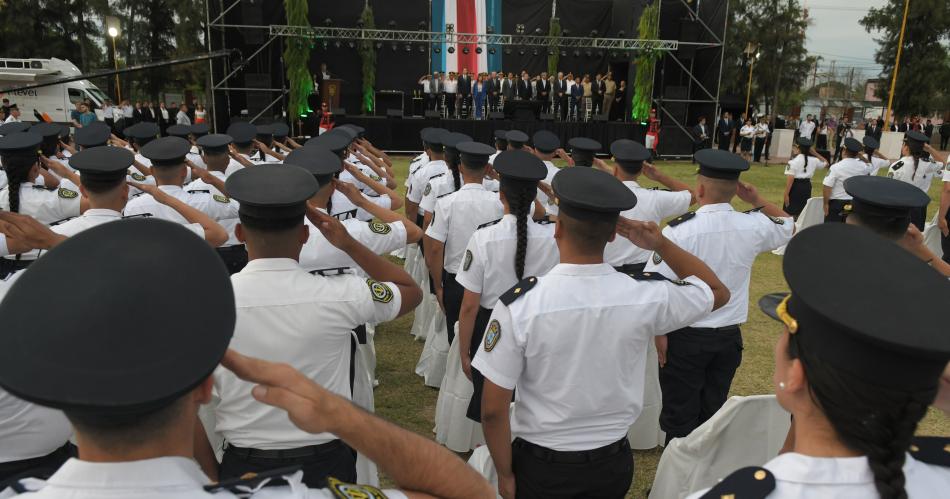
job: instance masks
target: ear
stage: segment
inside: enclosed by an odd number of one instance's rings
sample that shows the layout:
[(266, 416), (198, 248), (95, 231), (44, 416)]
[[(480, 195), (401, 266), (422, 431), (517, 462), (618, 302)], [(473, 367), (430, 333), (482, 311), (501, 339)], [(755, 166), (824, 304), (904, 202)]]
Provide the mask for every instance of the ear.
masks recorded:
[(561, 221), (559, 217), (555, 222), (555, 226), (554, 237), (557, 241), (557, 239), (562, 239), (563, 237), (563, 226)]
[(309, 226), (306, 224), (302, 224), (300, 228), (300, 232), (299, 234), (298, 241), (300, 244), (304, 244), (308, 241), (309, 237)]
[(124, 183), (120, 185), (122, 185), (121, 192), (121, 196), (124, 203), (127, 203), (129, 198), (130, 186), (126, 183)]
[(242, 224), (238, 223), (235, 227), (235, 235), (236, 239), (242, 243), (246, 243), (246, 235)]
[(698, 183), (697, 181), (697, 188), (696, 190), (697, 198), (701, 198), (705, 197), (705, 186), (703, 182), (699, 181)]
[(79, 188), (81, 194), (83, 198), (89, 198), (88, 193), (86, 189), (83, 185), (80, 185)]
[(195, 388), (192, 393), (195, 401), (197, 405), (201, 405), (210, 403), (212, 398), (213, 376), (209, 376), (197, 386)]
[(805, 373), (803, 365), (800, 359), (792, 359), (789, 364), (789, 366), (786, 370), (786, 374), (784, 379), (786, 384), (786, 391), (794, 394), (808, 389), (807, 384), (807, 377)]

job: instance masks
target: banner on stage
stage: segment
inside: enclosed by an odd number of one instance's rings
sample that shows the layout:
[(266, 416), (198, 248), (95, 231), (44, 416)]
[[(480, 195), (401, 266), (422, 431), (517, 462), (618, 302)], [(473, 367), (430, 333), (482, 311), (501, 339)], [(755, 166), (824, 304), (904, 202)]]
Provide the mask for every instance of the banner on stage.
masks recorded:
[[(432, 31), (445, 33), (447, 25), (453, 25), (455, 33), (469, 33), (486, 34), (488, 25), (492, 27), (495, 33), (502, 33), (502, 23), (501, 14), (502, 0), (432, 0)], [(501, 70), (502, 50), (498, 47), (495, 54), (489, 54), (489, 47), (482, 46), (480, 55), (475, 44), (459, 44), (450, 38), (447, 43), (442, 44), (441, 49), (438, 53), (432, 52), (432, 71), (461, 73), (463, 69), (468, 69), (469, 74)], [(467, 47), (468, 53), (464, 53)]]

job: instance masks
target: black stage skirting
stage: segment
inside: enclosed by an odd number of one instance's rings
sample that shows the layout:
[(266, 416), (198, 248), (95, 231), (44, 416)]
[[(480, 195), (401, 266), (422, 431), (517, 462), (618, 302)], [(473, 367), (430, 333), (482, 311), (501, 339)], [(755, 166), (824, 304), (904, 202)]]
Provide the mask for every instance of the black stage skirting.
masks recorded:
[(644, 142), (646, 127), (638, 124), (619, 122), (551, 122), (539, 121), (531, 122), (504, 120), (448, 120), (436, 119), (347, 116), (337, 119), (336, 126), (349, 123), (358, 125), (366, 129), (366, 134), (376, 147), (389, 151), (421, 151), (420, 131), (426, 127), (441, 127), (454, 132), (463, 133), (470, 136), (476, 141), (490, 144), (494, 143), (494, 133), (495, 129), (520, 130), (530, 135), (539, 130), (549, 130), (558, 135), (564, 148), (567, 149), (567, 140), (576, 137), (587, 137), (599, 141), (603, 147), (602, 153), (608, 153), (611, 142), (624, 138)]

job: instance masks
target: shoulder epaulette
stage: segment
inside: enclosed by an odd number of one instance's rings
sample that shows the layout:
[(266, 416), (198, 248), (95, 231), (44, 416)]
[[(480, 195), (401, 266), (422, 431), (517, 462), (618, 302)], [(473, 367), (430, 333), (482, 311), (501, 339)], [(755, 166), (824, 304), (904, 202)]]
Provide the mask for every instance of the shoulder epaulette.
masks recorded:
[(39, 185), (33, 184), (33, 188), (35, 189), (39, 189), (48, 191), (52, 191), (56, 189), (47, 187), (44, 185)]
[(444, 172), (437, 174), (429, 178), (430, 182), (433, 179), (444, 176), (445, 174), (445, 172)]
[(269, 479), (268, 486), (281, 484), (285, 481), (283, 477), (294, 474), (303, 468), (300, 466), (292, 466), (254, 473), (248, 473), (239, 478), (228, 479), (217, 483), (204, 486), (204, 490), (208, 492), (214, 492), (226, 490), (236, 493), (246, 494), (248, 488), (255, 489), (264, 481)]
[(49, 227), (51, 227), (59, 225), (73, 219), (78, 217), (69, 217), (62, 219), (49, 224)]
[[(24, 479), (14, 480), (0, 484), (0, 486), (7, 487), (9, 488), (6, 490), (0, 488), (0, 492), (12, 491), (16, 495), (39, 491), (46, 485), (46, 481), (38, 478), (22, 478)], [(5, 494), (4, 497), (8, 497)]]
[(541, 225), (548, 225), (556, 223), (548, 218), (544, 218), (539, 220), (535, 220), (535, 223)]
[(667, 225), (674, 227), (695, 217), (696, 213), (691, 211), (684, 214), (670, 221)]
[(523, 295), (529, 291), (537, 284), (537, 277), (529, 277), (524, 279), (500, 296), (499, 300), (505, 305), (508, 306)]
[(357, 209), (352, 209), (354, 210), (350, 210), (331, 215), (341, 221), (356, 217)]
[(444, 193), (436, 197), (438, 198), (442, 198), (451, 194), (453, 194), (458, 191), (449, 191), (451, 192)]
[(210, 193), (210, 190), (204, 189), (198, 189), (194, 190), (192, 190), (186, 191), (190, 194), (203, 193)]
[(732, 497), (744, 499), (757, 499), (767, 497), (775, 488), (775, 476), (765, 468), (757, 467), (746, 467), (733, 472), (704, 494), (701, 499), (719, 499), (723, 497)]
[(748, 214), (756, 213), (760, 212), (763, 208), (764, 207), (757, 207), (743, 212), (743, 213)]
[(900, 169), (903, 165), (903, 161), (899, 161), (895, 163), (890, 167), (890, 168), (895, 171)]
[(950, 438), (934, 436), (925, 436), (921, 437), (916, 437), (912, 440), (909, 452), (917, 460), (928, 464), (946, 467), (950, 467)]
[(492, 226), (500, 222), (501, 220), (502, 219), (499, 219), (492, 221), (479, 225), (476, 230)]
[(335, 268), (319, 269), (308, 272), (312, 275), (319, 275), (324, 277), (347, 274), (350, 269), (349, 267), (341, 267)]
[(657, 191), (672, 192), (671, 190), (667, 188), (654, 187), (649, 190)]
[(661, 273), (659, 272), (635, 272), (626, 274), (635, 280), (644, 281), (668, 281), (681, 286), (689, 285), (690, 283), (684, 280), (678, 280), (670, 279)]

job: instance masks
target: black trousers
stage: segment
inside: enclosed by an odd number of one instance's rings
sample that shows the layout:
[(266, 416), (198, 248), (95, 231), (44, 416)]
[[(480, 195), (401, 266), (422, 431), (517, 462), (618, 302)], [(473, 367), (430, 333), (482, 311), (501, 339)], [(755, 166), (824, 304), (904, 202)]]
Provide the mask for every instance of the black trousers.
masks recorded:
[(425, 93), (427, 105), (427, 110), (432, 110), (437, 109), (438, 103), (438, 94), (427, 93), (426, 95)]
[(760, 161), (765, 144), (765, 138), (758, 138), (757, 136), (754, 140), (754, 151), (753, 160), (756, 162), (760, 162)]
[(835, 138), (835, 149), (833, 158), (831, 162), (838, 162), (842, 157), (842, 150), (841, 146), (842, 140), (840, 136)]
[(540, 113), (549, 113), (550, 111), (551, 103), (549, 94), (544, 96), (540, 96), (538, 97), (540, 104)]
[(70, 458), (78, 456), (76, 447), (68, 442), (48, 455), (35, 458), (0, 463), (0, 490), (6, 489), (11, 484), (25, 478), (47, 479), (52, 475)]
[(812, 188), (812, 184), (810, 179), (794, 179), (789, 192), (789, 204), (784, 206), (783, 210), (793, 216), (796, 220), (804, 208), (808, 200), (811, 196)]
[(266, 471), (291, 466), (301, 466), (304, 473), (303, 483), (310, 488), (325, 488), (327, 484), (327, 477), (333, 477), (345, 482), (356, 483), (356, 452), (340, 440), (335, 440), (324, 444), (302, 448), (277, 451), (262, 451), (228, 446), (225, 450), (219, 472), (221, 480), (239, 477), (247, 473)]
[[(943, 255), (942, 259), (946, 262), (950, 263), (950, 237), (941, 235), (941, 246), (943, 251)], [(950, 212), (947, 213), (946, 219), (949, 225), (950, 223)]]
[(456, 107), (455, 103), (456, 99), (456, 93), (446, 93), (445, 96), (445, 104), (447, 109), (447, 113), (450, 118), (454, 116)]
[(719, 139), (718, 148), (721, 150), (729, 150), (730, 144), (731, 133), (729, 134), (720, 134)]
[(591, 117), (602, 112), (603, 106), (603, 98), (602, 94), (592, 95), (591, 102)]
[(567, 95), (565, 95), (557, 98), (558, 114), (561, 121), (563, 121), (567, 119), (569, 101)]
[(825, 217), (824, 222), (827, 223), (838, 223), (836, 222), (845, 223), (846, 216), (843, 213), (845, 206), (852, 202), (849, 200), (837, 200), (833, 199), (829, 201), (829, 206), (828, 213)]
[[(694, 139), (692, 146), (692, 154), (694, 155), (699, 150), (705, 149), (711, 147), (711, 139), (707, 138), (705, 139)], [(695, 163), (695, 157), (691, 162)]]
[(948, 142), (950, 142), (950, 135), (941, 135), (940, 142), (940, 149), (942, 150), (946, 150), (948, 145)]
[[(481, 405), (484, 382), (484, 378), (478, 370), (473, 367), (471, 370), (473, 387), (474, 389), (467, 411), (467, 417), (476, 422), (481, 422)], [(485, 330), (493, 310), (480, 307), (475, 319), (472, 336), (468, 351), (471, 358), (474, 358), (483, 339)], [(452, 355), (452, 351), (448, 354)]]
[(456, 280), (456, 274), (452, 274), (443, 270), (442, 276), (443, 296), (443, 303), (445, 307), (446, 325), (448, 336), (448, 342), (450, 346), (455, 337), (454, 326), (458, 319), (464, 293), (464, 288)]
[(735, 132), (736, 136), (731, 148), (731, 152), (735, 153), (739, 147), (742, 140), (742, 138), (739, 134), (739, 129), (735, 129)]
[(589, 451), (565, 452), (553, 451), (518, 438), (512, 443), (512, 466), (516, 483), (516, 498), (521, 499), (543, 498), (548, 499), (617, 499), (625, 497), (633, 478), (634, 462), (628, 441), (625, 437), (616, 443)]
[(231, 275), (239, 272), (248, 264), (248, 256), (245, 245), (242, 244), (233, 246), (216, 248), (216, 251), (224, 263)]
[(919, 208), (911, 209), (910, 216), (911, 214), (911, 223), (915, 225), (922, 233), (926, 224), (927, 207), (925, 206)]
[(660, 416), (660, 426), (667, 434), (667, 440), (686, 436), (712, 416), (726, 401), (733, 377), (741, 362), (743, 346), (740, 327), (733, 326), (726, 328), (684, 328), (668, 334), (667, 362), (659, 371), (663, 407)]

